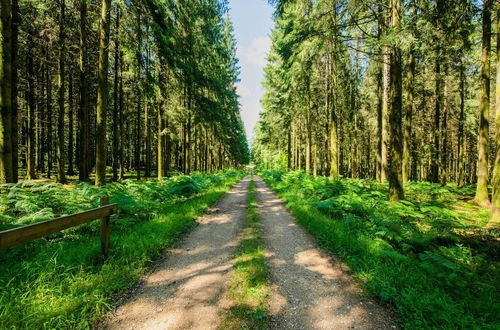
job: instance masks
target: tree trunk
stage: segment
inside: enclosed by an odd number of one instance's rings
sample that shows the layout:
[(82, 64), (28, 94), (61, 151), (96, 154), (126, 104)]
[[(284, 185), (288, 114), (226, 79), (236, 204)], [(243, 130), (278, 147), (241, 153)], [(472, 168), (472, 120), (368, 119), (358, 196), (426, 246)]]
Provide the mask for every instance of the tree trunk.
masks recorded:
[(110, 12), (111, 0), (101, 0), (101, 13), (99, 33), (99, 57), (98, 80), (98, 87), (97, 108), (96, 113), (97, 117), (96, 140), (97, 138), (96, 149), (96, 180), (95, 184), (99, 186), (104, 184), (106, 180), (106, 113), (108, 105), (108, 66), (110, 23)]
[(18, 53), (18, 41), (20, 20), (18, 0), (12, 0), (12, 45), (11, 49), (12, 69), (11, 74), (12, 80), (11, 84), (12, 120), (12, 143), (13, 181), (18, 183), (18, 160), (19, 156), (18, 149), (19, 142), (18, 141), (18, 63), (17, 59)]
[[(136, 140), (134, 154), (134, 159), (136, 171), (136, 176), (137, 180), (141, 180), (140, 165), (141, 133), (141, 93), (139, 88), (137, 92), (136, 127)], [(141, 77), (140, 73), (141, 67), (141, 55), (142, 33), (141, 16), (139, 11), (137, 14), (137, 47), (138, 47), (136, 55), (136, 86), (139, 87)]]
[(68, 117), (68, 126), (69, 130), (68, 135), (68, 167), (67, 174), (72, 176), (75, 175), (74, 166), (74, 110), (73, 105), (74, 107), (73, 98), (73, 76), (71, 72), (68, 76)]
[(90, 163), (90, 114), (88, 97), (87, 78), (87, 30), (87, 0), (80, 0), (80, 48), (79, 71), (79, 87), (80, 91), (79, 112), (79, 157), (78, 161), (79, 167), (79, 180), (84, 181), (89, 181)]
[(440, 146), (441, 144), (440, 158), (440, 182), (442, 186), (446, 185), (448, 174), (448, 162), (447, 137), (447, 119), (449, 108), (449, 92), (448, 71), (448, 67), (447, 65), (445, 71), (444, 88), (443, 95), (444, 99), (443, 110), (441, 125), (440, 130), (441, 139)]
[(337, 89), (337, 70), (335, 54), (335, 42), (334, 40), (332, 52), (328, 57), (329, 63), (329, 77), (327, 78), (330, 83), (327, 93), (327, 104), (329, 113), (330, 121), (329, 125), (330, 131), (329, 141), (330, 153), (330, 177), (334, 179), (338, 178), (339, 174), (338, 161), (338, 135), (337, 137), (338, 127), (337, 113), (336, 100), (334, 94)]
[(481, 96), (479, 110), (479, 125), (478, 144), (477, 181), (477, 188), (475, 198), (478, 203), (484, 205), (489, 204), (488, 184), (489, 174), (489, 134), (490, 80), (490, 58), (491, 36), (491, 0), (484, 0), (483, 16), (482, 50), (481, 63), (482, 61), (481, 78)]
[(436, 55), (435, 64), (435, 103), (434, 122), (434, 126), (432, 130), (434, 143), (432, 151), (431, 162), (431, 176), (430, 180), (435, 183), (439, 182), (439, 170), (440, 132), (440, 128), (441, 108), (442, 102), (441, 83), (442, 79), (441, 74), (441, 64), (440, 51), (438, 50)]
[(35, 94), (34, 71), (34, 65), (33, 60), (34, 56), (33, 51), (34, 48), (33, 39), (34, 32), (30, 23), (28, 32), (26, 36), (27, 48), (27, 60), (26, 64), (28, 85), (27, 98), (28, 109), (27, 114), (27, 170), (26, 177), (29, 181), (35, 179), (35, 134), (34, 130), (35, 108)]
[(119, 173), (119, 180), (123, 180), (125, 175), (124, 142), (125, 133), (124, 130), (124, 99), (123, 76), (123, 52), (120, 51), (120, 67), (119, 90), (119, 128), (120, 136), (118, 140), (119, 146), (118, 151), (119, 149), (119, 155), (118, 153), (120, 170)]
[[(390, 113), (389, 117), (390, 133), (390, 153), (389, 176), (389, 199), (392, 201), (398, 201), (404, 198), (402, 171), (403, 138), (402, 129), (402, 66), (401, 51), (398, 46), (393, 46), (391, 50), (390, 60), (390, 81), (389, 85), (390, 89), (389, 95), (390, 99)], [(401, 0), (391, 0), (391, 27), (396, 30), (399, 29), (401, 20)]]
[(411, 149), (412, 125), (412, 118), (414, 111), (414, 87), (415, 65), (415, 58), (414, 51), (410, 50), (408, 67), (407, 82), (408, 89), (407, 92), (407, 99), (408, 105), (406, 108), (406, 112), (404, 124), (404, 133), (403, 156), (403, 162), (402, 166), (403, 170), (403, 181), (404, 183), (408, 182), (409, 178), (410, 170), (410, 156), (412, 153)]
[(457, 183), (458, 187), (463, 187), (465, 184), (465, 180), (466, 172), (465, 174), (466, 157), (465, 153), (466, 149), (466, 141), (464, 132), (465, 114), (465, 67), (463, 57), (460, 67), (460, 111), (458, 125), (458, 165), (457, 163), (458, 171), (458, 176)]
[(116, 6), (115, 33), (115, 54), (114, 73), (113, 104), (113, 108), (112, 145), (112, 181), (118, 181), (119, 151), (119, 140), (118, 127), (119, 129), (118, 121), (119, 113), (118, 115), (119, 105), (119, 81), (121, 73), (120, 70), (120, 61), (121, 63), (119, 38), (120, 10), (118, 3)]
[(0, 28), (1, 36), (0, 59), (3, 63), (0, 66), (0, 106), (1, 110), (0, 127), (0, 183), (11, 183), (15, 181), (13, 158), (13, 134), (12, 130), (15, 129), (12, 125), (13, 121), (11, 92), (12, 94), (12, 40), (11, 17), (12, 13), (11, 0), (1, 0), (0, 19), (1, 26)]
[(45, 66), (46, 64), (42, 64), (41, 69), (40, 89), (38, 109), (38, 123), (39, 135), (38, 144), (39, 148), (38, 161), (38, 171), (42, 173), (45, 172), (45, 164), (46, 142), (46, 116), (45, 97), (46, 91), (45, 87), (46, 73)]
[(46, 112), (47, 118), (47, 137), (46, 142), (47, 142), (46, 146), (47, 156), (47, 176), (50, 180), (52, 173), (52, 167), (53, 155), (52, 151), (53, 137), (52, 112), (53, 108), (52, 99), (52, 80), (50, 67), (49, 54), (49, 50), (47, 46), (46, 51), (47, 52), (46, 59), (47, 64), (46, 71), (46, 102), (47, 114)]
[(391, 60), (388, 47), (384, 47), (383, 50), (384, 54), (383, 59), (382, 91), (382, 110), (381, 133), (381, 144), (380, 159), (381, 165), (380, 182), (384, 182), (387, 181), (388, 169), (388, 153), (389, 135), (388, 131), (390, 103), (389, 97), (390, 87), (390, 70)]
[(65, 0), (60, 0), (59, 44), (58, 79), (58, 104), (59, 110), (58, 114), (57, 141), (57, 154), (58, 170), (57, 181), (60, 183), (66, 183), (65, 171), (64, 142), (65, 142), (64, 133), (65, 99), (64, 101), (65, 93), (65, 37)]
[(497, 31), (496, 68), (496, 89), (495, 112), (495, 122), (496, 126), (495, 143), (495, 159), (493, 172), (492, 187), (493, 185), (492, 203), (493, 209), (487, 226), (496, 227), (500, 224), (500, 2), (496, 2), (495, 8), (497, 16)]

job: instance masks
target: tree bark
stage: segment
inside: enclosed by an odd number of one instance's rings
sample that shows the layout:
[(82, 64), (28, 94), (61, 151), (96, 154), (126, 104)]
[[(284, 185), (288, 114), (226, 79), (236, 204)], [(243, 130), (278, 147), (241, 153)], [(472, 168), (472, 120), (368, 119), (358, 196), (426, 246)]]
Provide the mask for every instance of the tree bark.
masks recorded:
[(64, 101), (65, 93), (65, 56), (68, 54), (65, 54), (66, 49), (65, 44), (65, 0), (60, 0), (59, 45), (58, 78), (58, 104), (59, 110), (58, 114), (57, 141), (57, 154), (58, 170), (57, 181), (62, 184), (66, 183), (65, 170), (64, 132), (65, 100)]
[(97, 116), (96, 139), (96, 179), (95, 184), (99, 186), (104, 184), (106, 180), (106, 115), (108, 104), (108, 62), (109, 48), (111, 0), (101, 0), (101, 13), (99, 33), (99, 57), (98, 80), (98, 87), (97, 108), (96, 112)]
[(19, 155), (18, 148), (19, 150), (18, 131), (18, 59), (17, 61), (18, 53), (18, 41), (20, 20), (18, 0), (12, 0), (12, 45), (11, 49), (12, 55), (12, 69), (11, 74), (12, 80), (11, 84), (12, 110), (12, 128), (13, 136), (12, 134), (13, 178), (13, 182), (18, 182), (18, 161)]
[[(402, 171), (403, 138), (402, 129), (402, 66), (401, 49), (397, 46), (392, 46), (390, 58), (390, 81), (389, 85), (390, 89), (389, 95), (390, 99), (390, 113), (389, 117), (390, 133), (390, 153), (389, 176), (389, 199), (392, 201), (398, 201), (404, 198)], [(396, 30), (399, 29), (401, 20), (401, 0), (391, 0), (391, 27)]]
[(118, 131), (119, 127), (118, 123), (119, 113), (118, 114), (119, 108), (119, 81), (121, 73), (120, 70), (120, 64), (121, 60), (120, 53), (119, 33), (120, 21), (120, 9), (118, 3), (116, 6), (115, 33), (115, 58), (114, 69), (113, 110), (112, 143), (112, 180), (117, 182), (118, 178), (119, 154), (119, 136)]
[(33, 51), (34, 48), (33, 39), (34, 32), (30, 23), (26, 38), (27, 46), (26, 67), (27, 71), (28, 91), (27, 96), (28, 100), (27, 123), (27, 170), (26, 177), (29, 181), (35, 179), (35, 134), (34, 130), (35, 108), (35, 94), (34, 71), (34, 65), (33, 60), (34, 56)]
[(73, 98), (73, 77), (71, 72), (68, 76), (68, 130), (69, 128), (68, 137), (68, 167), (67, 174), (72, 176), (75, 175), (74, 166), (74, 110), (73, 105), (74, 107)]
[(0, 48), (0, 59), (3, 63), (0, 66), (0, 93), (1, 97), (0, 104), (1, 115), (0, 122), (0, 183), (10, 183), (15, 182), (13, 157), (13, 144), (12, 109), (11, 95), (12, 91), (12, 31), (11, 26), (12, 22), (11, 18), (12, 12), (11, 0), (1, 0), (0, 17), (0, 30), (2, 37)]
[(496, 89), (495, 112), (495, 123), (496, 127), (495, 142), (495, 157), (492, 184), (493, 187), (492, 202), (493, 209), (487, 226), (496, 227), (500, 224), (500, 2), (496, 2), (495, 8), (497, 16), (497, 32), (496, 66)]
[(90, 114), (88, 97), (87, 78), (87, 33), (86, 29), (87, 23), (87, 0), (80, 0), (80, 47), (79, 70), (79, 87), (80, 91), (79, 110), (79, 157), (78, 161), (79, 167), (79, 180), (84, 181), (89, 181), (90, 163)]
[(490, 96), (490, 59), (491, 37), (491, 0), (485, 0), (483, 9), (482, 38), (482, 51), (481, 62), (482, 66), (481, 73), (481, 96), (479, 110), (479, 123), (478, 146), (477, 179), (477, 186), (475, 198), (478, 203), (484, 205), (489, 204), (488, 184), (489, 174), (489, 110), (490, 104), (489, 100)]
[(404, 133), (403, 156), (403, 162), (402, 166), (403, 170), (403, 183), (408, 182), (410, 177), (410, 156), (412, 153), (411, 149), (412, 143), (411, 144), (412, 130), (412, 119), (414, 111), (414, 88), (415, 66), (415, 55), (413, 49), (411, 49), (409, 55), (408, 63), (407, 84), (408, 87), (407, 92), (407, 98), (408, 106), (406, 107), (406, 111), (404, 125)]
[(465, 74), (465, 67), (463, 58), (462, 57), (460, 68), (460, 111), (458, 125), (458, 165), (457, 163), (458, 170), (458, 174), (457, 183), (458, 187), (463, 187), (465, 184), (465, 180), (466, 172), (465, 174), (466, 157), (465, 153), (466, 149), (466, 141), (464, 132), (465, 114), (465, 81), (466, 83)]
[(46, 70), (46, 91), (47, 127), (46, 151), (47, 153), (47, 176), (50, 180), (52, 174), (53, 154), (52, 146), (53, 142), (53, 127), (52, 118), (53, 114), (52, 86), (52, 79), (51, 74), (50, 63), (49, 50), (47, 45), (46, 52), (46, 61), (47, 65)]

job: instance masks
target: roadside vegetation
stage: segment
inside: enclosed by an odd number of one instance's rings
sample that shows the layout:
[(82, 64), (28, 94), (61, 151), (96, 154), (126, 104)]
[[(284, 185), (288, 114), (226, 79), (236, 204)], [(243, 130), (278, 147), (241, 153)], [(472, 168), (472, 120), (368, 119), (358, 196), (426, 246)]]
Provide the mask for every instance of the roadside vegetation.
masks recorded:
[(0, 184), (0, 230), (11, 228), (98, 206), (100, 196), (107, 194), (111, 203), (118, 203), (119, 215), (111, 221), (111, 255), (106, 259), (100, 254), (99, 221), (77, 227), (4, 251), (0, 251), (0, 328), (90, 328), (106, 311), (119, 302), (125, 291), (137, 283), (138, 277), (146, 271), (161, 254), (162, 250), (170, 246), (185, 232), (195, 224), (194, 219), (219, 198), (245, 174), (241, 171), (232, 170), (213, 174), (195, 172), (191, 176), (183, 175), (157, 180), (127, 180), (111, 183), (99, 188), (84, 182), (68, 185), (32, 183)]
[(242, 233), (242, 239), (235, 257), (234, 271), (229, 284), (229, 296), (232, 306), (224, 312), (221, 329), (266, 329), (268, 326), (268, 302), (269, 294), (268, 279), (262, 233), (262, 224), (258, 213), (258, 209), (255, 194), (255, 183), (252, 178), (249, 188), (249, 197), (244, 229)]
[(422, 182), (410, 182), (405, 185), (405, 201), (391, 202), (386, 199), (388, 186), (369, 179), (350, 179), (332, 180), (328, 178), (308, 176), (305, 172), (263, 171), (262, 176), (268, 185), (284, 199), (296, 218), (319, 242), (327, 250), (340, 256), (348, 265), (367, 292), (379, 298), (383, 303), (393, 306), (405, 328), (466, 328), (499, 329), (500, 297), (498, 289), (500, 285), (500, 234), (498, 229), (486, 228), (490, 211), (473, 204), (475, 186), (457, 188), (452, 184), (445, 186)]

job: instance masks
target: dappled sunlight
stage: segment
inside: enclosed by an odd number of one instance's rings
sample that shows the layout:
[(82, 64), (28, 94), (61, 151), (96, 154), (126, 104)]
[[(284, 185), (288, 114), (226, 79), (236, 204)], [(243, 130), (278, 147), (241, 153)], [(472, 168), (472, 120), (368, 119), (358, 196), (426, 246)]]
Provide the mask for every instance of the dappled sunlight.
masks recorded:
[(274, 284), (271, 291), (270, 307), (273, 317), (273, 328), (282, 329), (296, 328), (301, 329), (340, 329), (361, 328), (391, 328), (396, 326), (391, 315), (382, 307), (362, 295), (361, 291), (347, 271), (346, 267), (332, 257), (326, 255), (318, 249), (313, 239), (301, 227), (296, 225), (295, 221), (284, 206), (281, 200), (274, 195), (259, 178), (256, 182), (257, 199), (265, 231), (266, 252), (271, 279)]
[(181, 329), (190, 328), (207, 329), (216, 328), (218, 323), (218, 314), (224, 304), (223, 294), (226, 288), (229, 273), (233, 265), (232, 256), (239, 241), (238, 234), (241, 229), (246, 203), (249, 180), (248, 176), (232, 189), (216, 206), (218, 211), (207, 215), (198, 221), (199, 225), (189, 236), (160, 263), (152, 273), (144, 278), (142, 285), (138, 287), (133, 297), (106, 320), (105, 327), (118, 329), (125, 328)]
[(304, 251), (300, 252), (295, 255), (294, 262), (295, 264), (303, 267), (308, 270), (322, 275), (325, 280), (338, 279), (344, 277), (344, 281), (348, 279), (342, 272), (337, 269), (332, 267), (330, 258), (324, 256), (321, 252), (316, 249), (309, 249)]

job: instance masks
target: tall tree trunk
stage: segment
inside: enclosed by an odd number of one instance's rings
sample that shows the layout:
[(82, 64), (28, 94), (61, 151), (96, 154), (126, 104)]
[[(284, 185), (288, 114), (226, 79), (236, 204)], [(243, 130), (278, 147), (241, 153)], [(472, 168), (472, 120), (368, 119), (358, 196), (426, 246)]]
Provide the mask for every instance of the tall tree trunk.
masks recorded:
[(390, 88), (390, 70), (391, 60), (388, 47), (383, 47), (383, 53), (384, 51), (383, 60), (382, 87), (382, 105), (381, 138), (381, 145), (380, 158), (381, 166), (380, 181), (383, 182), (387, 181), (388, 169), (388, 162), (387, 164), (388, 156), (389, 132), (388, 133), (390, 102), (389, 98)]
[[(140, 160), (141, 138), (141, 93), (140, 88), (138, 88), (137, 94), (136, 125), (136, 140), (134, 154), (134, 159), (136, 171), (136, 177), (138, 181), (141, 177), (140, 168)], [(140, 81), (141, 77), (140, 73), (141, 67), (141, 57), (142, 33), (141, 14), (138, 10), (137, 17), (137, 48), (136, 59), (136, 86), (139, 87), (140, 85)]]
[(58, 79), (58, 102), (59, 110), (58, 114), (57, 143), (57, 152), (58, 172), (57, 179), (59, 183), (66, 183), (65, 170), (64, 131), (65, 101), (64, 97), (65, 97), (65, 44), (65, 0), (60, 0), (59, 44)]
[(18, 40), (20, 20), (18, 0), (12, 0), (12, 45), (11, 49), (12, 69), (11, 74), (12, 80), (11, 84), (12, 120), (12, 145), (13, 179), (14, 182), (18, 182), (18, 160), (19, 156), (18, 149), (19, 142), (18, 141), (18, 59), (17, 61), (18, 53)]
[(120, 51), (120, 67), (119, 90), (119, 128), (120, 136), (118, 140), (119, 144), (119, 155), (118, 153), (120, 167), (119, 174), (119, 180), (123, 180), (125, 174), (124, 143), (123, 143), (125, 135), (124, 128), (124, 100), (123, 77), (123, 52)]
[(441, 141), (440, 143), (441, 147), (440, 158), (440, 182), (442, 186), (446, 185), (448, 174), (448, 158), (447, 142), (448, 144), (447, 135), (447, 119), (449, 108), (449, 82), (447, 77), (449, 73), (448, 66), (446, 66), (445, 71), (444, 87), (443, 96), (444, 100), (442, 118), (440, 130), (440, 137)]
[(466, 149), (466, 141), (464, 132), (465, 114), (465, 81), (466, 83), (465, 74), (465, 65), (462, 57), (460, 68), (460, 111), (458, 125), (458, 162), (457, 166), (458, 168), (458, 174), (457, 183), (458, 187), (463, 187), (465, 184), (465, 180), (466, 172), (465, 174), (466, 157), (465, 153)]
[(80, 38), (79, 79), (80, 98), (79, 103), (79, 157), (78, 161), (79, 167), (79, 180), (84, 181), (89, 181), (90, 163), (90, 113), (88, 97), (87, 78), (87, 30), (87, 0), (80, 0)]
[(500, 223), (500, 2), (497, 1), (494, 9), (496, 10), (497, 18), (497, 31), (496, 68), (496, 89), (495, 112), (495, 123), (496, 127), (495, 142), (495, 158), (492, 183), (493, 188), (492, 201), (493, 208), (488, 225), (492, 227), (497, 227)]
[(97, 120), (96, 137), (97, 141), (96, 146), (96, 180), (95, 184), (99, 186), (104, 184), (106, 180), (106, 113), (108, 105), (108, 65), (110, 26), (110, 22), (111, 0), (101, 0), (101, 13), (99, 33), (99, 58), (98, 81), (98, 87), (97, 108), (96, 112), (97, 116)]
[(410, 156), (412, 153), (411, 147), (412, 127), (412, 119), (414, 111), (414, 87), (415, 65), (415, 55), (413, 50), (414, 49), (410, 50), (408, 67), (407, 80), (407, 98), (408, 104), (406, 110), (404, 125), (404, 131), (403, 154), (403, 162), (402, 166), (403, 170), (403, 181), (404, 183), (408, 182), (409, 178), (410, 170)]
[(186, 146), (185, 144), (186, 150), (186, 173), (190, 175), (191, 169), (191, 139), (192, 131), (191, 133), (192, 127), (192, 117), (190, 109), (191, 107), (191, 97), (189, 92), (189, 100), (188, 107), (189, 111), (188, 114), (187, 130), (186, 135)]
[(30, 23), (26, 37), (27, 49), (26, 63), (28, 87), (27, 96), (27, 103), (28, 107), (27, 116), (27, 170), (26, 177), (29, 181), (35, 179), (35, 134), (34, 130), (35, 108), (36, 108), (35, 101), (34, 65), (33, 60), (34, 56), (33, 51), (34, 48), (33, 39), (34, 32)]
[(46, 91), (45, 87), (46, 73), (45, 66), (46, 64), (41, 64), (41, 71), (39, 103), (38, 108), (38, 124), (40, 133), (39, 134), (39, 143), (38, 171), (41, 173), (45, 172), (45, 165), (46, 143), (46, 114), (45, 97)]
[(167, 120), (166, 116), (167, 100), (167, 73), (166, 60), (163, 56), (159, 61), (159, 81), (161, 93), (160, 98), (161, 96), (158, 112), (158, 178), (162, 178), (168, 176), (167, 151), (167, 138), (168, 134), (167, 129)]
[(119, 107), (119, 81), (121, 73), (120, 71), (120, 64), (121, 60), (120, 53), (119, 35), (120, 19), (120, 9), (118, 3), (116, 6), (115, 33), (115, 38), (114, 75), (113, 106), (112, 147), (113, 152), (112, 155), (112, 181), (118, 181), (119, 151), (119, 140), (118, 127), (119, 129), (118, 121), (119, 113), (118, 115)]
[(330, 148), (330, 177), (334, 179), (338, 178), (339, 174), (338, 155), (338, 135), (337, 137), (338, 127), (337, 113), (336, 100), (334, 94), (337, 89), (337, 66), (335, 54), (335, 40), (334, 42), (332, 52), (328, 57), (329, 63), (329, 77), (327, 78), (330, 83), (327, 93), (327, 99), (328, 107), (330, 122), (329, 124), (330, 130), (329, 144)]
[(144, 119), (145, 125), (144, 129), (145, 141), (145, 177), (151, 177), (151, 125), (149, 117), (150, 117), (150, 113), (151, 101), (148, 96), (148, 98), (146, 98), (145, 106)]
[(52, 173), (53, 151), (52, 147), (53, 143), (53, 126), (52, 119), (53, 121), (52, 87), (51, 67), (50, 64), (49, 49), (47, 45), (46, 52), (46, 60), (47, 64), (46, 71), (46, 90), (47, 126), (47, 137), (46, 141), (47, 161), (47, 176), (50, 180)]
[(489, 174), (489, 113), (490, 101), (489, 103), (490, 93), (490, 59), (491, 37), (491, 8), (492, 0), (484, 0), (483, 16), (482, 50), (481, 63), (482, 61), (481, 78), (481, 96), (479, 110), (479, 125), (478, 144), (477, 183), (477, 188), (475, 198), (477, 202), (484, 205), (489, 204), (488, 184)]
[(69, 127), (68, 136), (68, 167), (67, 174), (72, 176), (75, 175), (74, 166), (74, 114), (73, 91), (73, 76), (71, 72), (68, 76), (68, 129)]
[(13, 150), (13, 128), (12, 97), (12, 25), (12, 11), (11, 0), (1, 0), (0, 5), (0, 31), (2, 35), (0, 49), (0, 61), (2, 61), (0, 68), (0, 108), (1, 112), (0, 125), (0, 183), (10, 183), (15, 182), (14, 168), (13, 159), (14, 161)]
[[(146, 82), (145, 91), (146, 97), (144, 113), (144, 126), (145, 148), (145, 177), (151, 177), (151, 167), (152, 163), (151, 148), (151, 132), (150, 111), (152, 104), (150, 96), (151, 81), (150, 70), (150, 48), (148, 30), (146, 30), (146, 59), (145, 64), (146, 68)], [(146, 29), (148, 29), (148, 25), (146, 25)]]
[[(402, 171), (403, 138), (402, 129), (402, 64), (401, 51), (398, 46), (393, 46), (391, 50), (390, 60), (390, 114), (389, 118), (390, 132), (390, 153), (389, 176), (389, 199), (392, 201), (398, 201), (404, 198)], [(399, 29), (401, 20), (401, 0), (391, 0), (391, 27), (396, 30)]]
[(437, 50), (435, 62), (435, 108), (434, 117), (433, 138), (434, 142), (432, 151), (431, 162), (431, 182), (435, 183), (439, 182), (439, 173), (440, 131), (440, 125), (442, 102), (442, 98), (441, 87), (442, 83), (441, 66), (441, 61), (440, 50)]

